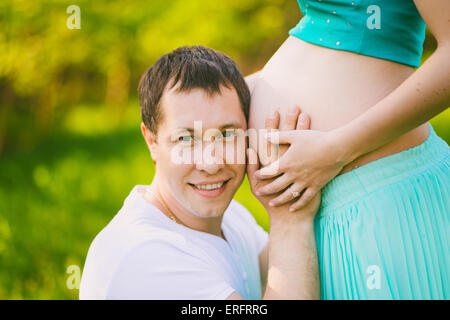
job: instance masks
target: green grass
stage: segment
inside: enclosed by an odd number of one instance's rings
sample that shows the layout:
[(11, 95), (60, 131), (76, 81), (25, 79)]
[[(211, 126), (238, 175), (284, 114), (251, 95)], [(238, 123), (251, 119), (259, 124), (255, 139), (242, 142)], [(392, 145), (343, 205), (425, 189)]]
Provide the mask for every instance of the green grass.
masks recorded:
[[(67, 277), (66, 270), (69, 265), (78, 265), (82, 270), (89, 245), (96, 234), (107, 224), (120, 208), (125, 198), (135, 184), (150, 184), (154, 170), (151, 160), (139, 130), (139, 117), (136, 106), (129, 109), (120, 126), (107, 121), (109, 109), (81, 107), (68, 114), (62, 128), (31, 150), (12, 153), (0, 159), (0, 299), (78, 299), (78, 290), (69, 290), (66, 286)], [(246, 180), (234, 197), (251, 211), (262, 226), (267, 229), (268, 219), (264, 209), (251, 194)], [(438, 134), (450, 141), (450, 113), (448, 110), (431, 121)]]

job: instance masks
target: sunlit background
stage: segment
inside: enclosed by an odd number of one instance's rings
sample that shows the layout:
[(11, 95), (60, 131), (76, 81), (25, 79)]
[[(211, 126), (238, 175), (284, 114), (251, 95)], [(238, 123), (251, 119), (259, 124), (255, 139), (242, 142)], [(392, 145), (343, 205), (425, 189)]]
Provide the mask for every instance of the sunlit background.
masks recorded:
[[(298, 21), (301, 15), (295, 0), (232, 0), (222, 1), (200, 0), (130, 0), (60, 1), (0, 0), (0, 299), (78, 299), (78, 290), (67, 288), (68, 266), (75, 265), (82, 270), (89, 245), (95, 236), (113, 217), (134, 185), (151, 183), (153, 166), (139, 129), (140, 118), (137, 97), (137, 84), (142, 73), (160, 56), (180, 46), (200, 44), (225, 52), (236, 61), (245, 75), (259, 70), (287, 37), (287, 33)], [(244, 183), (235, 197), (255, 215), (258, 222), (267, 230), (268, 220), (263, 209), (249, 191), (248, 183)], [(450, 114), (449, 110), (432, 120), (433, 127), (445, 141), (450, 142)], [(81, 10), (81, 29), (68, 29), (66, 22), (69, 16), (66, 12), (68, 5), (78, 5)], [(426, 36), (424, 60), (432, 53), (437, 45), (431, 35)]]

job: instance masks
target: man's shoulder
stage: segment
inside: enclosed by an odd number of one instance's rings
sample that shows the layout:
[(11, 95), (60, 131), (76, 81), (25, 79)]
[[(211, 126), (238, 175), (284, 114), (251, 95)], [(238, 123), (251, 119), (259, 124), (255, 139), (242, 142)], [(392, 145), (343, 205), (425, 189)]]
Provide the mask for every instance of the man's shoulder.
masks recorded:
[(97, 235), (92, 242), (89, 249), (83, 271), (82, 280), (80, 291), (80, 297), (84, 296), (86, 298), (104, 297), (105, 292), (94, 292), (98, 289), (106, 290), (114, 275), (115, 270), (130, 256), (136, 252), (148, 248), (156, 247), (165, 249), (176, 248), (184, 248), (186, 245), (186, 241), (183, 235), (172, 230), (164, 222), (164, 220), (157, 216), (159, 212), (151, 206), (144, 208), (137, 206), (130, 206), (125, 203), (122, 208), (114, 217)]
[(169, 245), (182, 245), (186, 242), (183, 235), (171, 229), (158, 215), (157, 209), (150, 206), (145, 209), (142, 208), (122, 209), (100, 233), (95, 238), (91, 245), (88, 256), (91, 252), (96, 256), (99, 256), (94, 253), (98, 253), (105, 257), (110, 256), (111, 259), (119, 260), (130, 251), (144, 243), (149, 243), (156, 242)]
[(256, 223), (256, 221), (254, 217), (248, 209), (243, 205), (239, 202), (233, 199), (224, 214), (227, 218), (227, 220), (232, 220), (232, 222), (236, 223), (245, 224), (252, 223)]
[(268, 234), (258, 223), (253, 215), (240, 203), (234, 200), (230, 204), (223, 221), (232, 229), (235, 230), (234, 235), (241, 239), (242, 243), (251, 248), (259, 255), (267, 243), (268, 238)]

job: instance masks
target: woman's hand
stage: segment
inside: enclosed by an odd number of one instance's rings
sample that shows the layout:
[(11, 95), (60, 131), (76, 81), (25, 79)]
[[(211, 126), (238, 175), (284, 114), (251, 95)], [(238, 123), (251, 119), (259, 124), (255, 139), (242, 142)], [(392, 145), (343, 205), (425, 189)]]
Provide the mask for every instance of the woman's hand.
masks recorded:
[(300, 209), (313, 199), (316, 194), (332, 179), (337, 175), (348, 162), (338, 145), (333, 137), (333, 131), (324, 132), (318, 131), (297, 129), (297, 130), (275, 132), (268, 134), (268, 140), (272, 143), (290, 145), (286, 152), (277, 160), (271, 164), (255, 172), (255, 178), (263, 180), (271, 179), (271, 182), (257, 188), (254, 192), (259, 196), (265, 196), (275, 194), (279, 194), (269, 202), (269, 206), (279, 206), (298, 198), (290, 207), (291, 212)]
[[(266, 179), (255, 179), (255, 172), (260, 168), (260, 162), (257, 154), (255, 150), (249, 148), (247, 151), (248, 164), (247, 173), (252, 191), (268, 212), (271, 217), (275, 213), (277, 216), (282, 215), (289, 214), (289, 200), (292, 204), (296, 199), (295, 194), (291, 193), (287, 200), (288, 204), (275, 208), (271, 203), (274, 197), (272, 196), (257, 195), (256, 191), (270, 184), (276, 180), (276, 178)], [(272, 116), (267, 118), (265, 122), (265, 128), (268, 130), (287, 130), (288, 133), (291, 130), (301, 130), (308, 129), (310, 125), (310, 119), (308, 115), (304, 113), (300, 113), (300, 107), (295, 107), (286, 116), (283, 126), (279, 129), (279, 113), (275, 112)], [(302, 216), (307, 217), (314, 217), (320, 203), (320, 192), (319, 192), (309, 206), (304, 208), (305, 209), (301, 211), (313, 213), (311, 215), (302, 213)], [(286, 146), (280, 146), (279, 154), (281, 154), (288, 149)], [(276, 197), (286, 192), (278, 192), (275, 196)], [(266, 143), (270, 146), (270, 141)]]

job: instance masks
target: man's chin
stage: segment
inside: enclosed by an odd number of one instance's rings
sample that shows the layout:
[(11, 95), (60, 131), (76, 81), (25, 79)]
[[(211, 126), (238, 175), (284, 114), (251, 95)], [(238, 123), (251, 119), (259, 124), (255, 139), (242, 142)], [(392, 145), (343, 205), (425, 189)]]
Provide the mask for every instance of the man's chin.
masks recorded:
[(226, 199), (228, 200), (221, 199), (220, 203), (216, 202), (212, 203), (211, 201), (198, 201), (191, 200), (190, 207), (192, 213), (196, 216), (200, 218), (214, 218), (222, 216), (228, 207), (232, 199)]
[(211, 204), (207, 205), (202, 205), (197, 204), (197, 205), (191, 207), (192, 209), (193, 214), (200, 218), (214, 218), (221, 217), (224, 213), (228, 205), (215, 206), (211, 206)]

